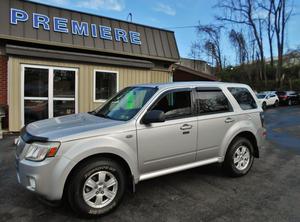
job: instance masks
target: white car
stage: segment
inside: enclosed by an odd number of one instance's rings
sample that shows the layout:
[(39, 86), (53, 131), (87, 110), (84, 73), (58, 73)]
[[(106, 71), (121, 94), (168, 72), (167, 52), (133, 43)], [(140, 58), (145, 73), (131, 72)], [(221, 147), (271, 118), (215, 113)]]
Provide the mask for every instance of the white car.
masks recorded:
[(277, 95), (273, 92), (261, 92), (256, 95), (260, 104), (263, 109), (265, 109), (269, 106), (275, 106), (275, 107), (279, 105), (279, 99)]

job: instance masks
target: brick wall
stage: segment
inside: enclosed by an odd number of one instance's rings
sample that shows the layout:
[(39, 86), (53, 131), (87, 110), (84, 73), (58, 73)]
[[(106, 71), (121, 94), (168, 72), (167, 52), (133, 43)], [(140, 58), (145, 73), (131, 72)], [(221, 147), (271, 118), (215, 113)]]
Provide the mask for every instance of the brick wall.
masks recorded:
[(7, 56), (3, 55), (0, 55), (0, 106), (4, 106), (4, 107), (6, 111), (6, 118), (4, 118), (2, 122), (2, 126), (3, 128), (7, 128), (8, 126), (8, 116), (7, 109), (8, 111), (7, 100), (7, 81), (8, 69), (7, 71), (8, 60)]
[(7, 105), (7, 56), (1, 55), (0, 56), (0, 105)]

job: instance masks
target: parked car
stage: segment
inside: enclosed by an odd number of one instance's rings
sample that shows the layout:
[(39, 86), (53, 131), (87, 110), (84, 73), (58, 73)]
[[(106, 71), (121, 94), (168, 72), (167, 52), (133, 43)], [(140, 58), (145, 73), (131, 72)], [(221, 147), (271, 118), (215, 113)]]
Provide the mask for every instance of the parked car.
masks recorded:
[(279, 104), (279, 99), (277, 95), (273, 92), (261, 92), (263, 93), (259, 93), (256, 95), (261, 106), (264, 110), (269, 106), (273, 106), (277, 107)]
[(291, 106), (291, 105), (298, 104), (300, 103), (300, 98), (299, 93), (298, 93), (294, 91), (278, 91), (276, 94), (278, 95), (280, 104)]
[(23, 128), (16, 147), (16, 160), (17, 176), (19, 183), (29, 190), (51, 201), (56, 201), (66, 197), (74, 212), (87, 215), (101, 215), (109, 212), (118, 206), (128, 185), (134, 192), (136, 183), (144, 180), (212, 163), (221, 163), (226, 171), (232, 176), (237, 177), (246, 175), (251, 168), (255, 157), (259, 157), (259, 151), (263, 144), (265, 137), (265, 130), (263, 124), (263, 112), (251, 88), (247, 85), (213, 82), (188, 82), (184, 83), (149, 84), (132, 86), (125, 88), (99, 108), (89, 113), (82, 113), (49, 119), (32, 123)]

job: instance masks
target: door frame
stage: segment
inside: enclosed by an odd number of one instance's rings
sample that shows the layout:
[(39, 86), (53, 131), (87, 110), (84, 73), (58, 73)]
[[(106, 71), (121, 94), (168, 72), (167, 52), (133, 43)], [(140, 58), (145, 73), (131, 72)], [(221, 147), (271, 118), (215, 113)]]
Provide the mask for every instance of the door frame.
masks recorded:
[[(30, 98), (38, 100), (47, 100), (48, 102), (48, 118), (52, 118), (53, 116), (53, 104), (54, 100), (53, 91), (54, 71), (55, 69), (59, 70), (63, 70), (74, 71), (75, 73), (75, 99), (74, 97), (75, 105), (75, 113), (78, 113), (78, 68), (71, 68), (55, 66), (39, 65), (25, 64), (21, 64), (21, 88), (20, 86), (21, 92), (21, 111), (20, 109), (21, 117), (21, 124), (22, 128), (25, 124), (24, 99), (25, 100), (26, 98)], [(25, 97), (24, 94), (25, 68), (34, 68), (47, 69), (48, 71), (48, 99), (46, 99), (42, 97)], [(60, 99), (55, 99), (56, 101), (60, 100), (69, 101), (73, 101), (73, 99), (69, 98), (58, 98)]]

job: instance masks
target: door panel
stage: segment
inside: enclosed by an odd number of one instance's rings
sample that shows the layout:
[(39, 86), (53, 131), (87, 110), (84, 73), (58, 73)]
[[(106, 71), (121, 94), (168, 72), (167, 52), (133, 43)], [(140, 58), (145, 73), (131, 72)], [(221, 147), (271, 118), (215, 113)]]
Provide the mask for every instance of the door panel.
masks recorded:
[(229, 101), (221, 89), (205, 89), (197, 88), (195, 95), (195, 101), (198, 114), (199, 112), (198, 123), (198, 131), (197, 152), (196, 159), (197, 161), (211, 158), (218, 157), (219, 152), (222, 141), (226, 134), (228, 130), (236, 120), (233, 114), (233, 110), (231, 105)]
[(191, 118), (176, 120), (172, 120), (162, 123), (154, 123), (149, 126), (145, 126), (141, 125), (137, 132), (138, 138), (138, 146), (139, 160), (140, 168), (143, 173), (154, 171), (188, 163), (195, 161), (196, 146), (197, 140), (197, 117), (191, 117)]
[(214, 115), (207, 118), (200, 117), (198, 121), (198, 147), (196, 160), (203, 160), (219, 156), (220, 146), (227, 132), (232, 125), (237, 121), (236, 117), (226, 114), (217, 114), (219, 115)]
[(149, 110), (159, 110), (164, 112), (167, 121), (160, 123), (154, 123), (146, 125), (138, 123), (137, 129), (138, 143), (138, 150), (139, 162), (141, 173), (145, 173), (193, 162), (195, 159), (197, 140), (197, 117), (193, 117), (191, 90), (189, 89), (180, 89), (176, 90), (172, 90), (163, 94), (153, 104)]

